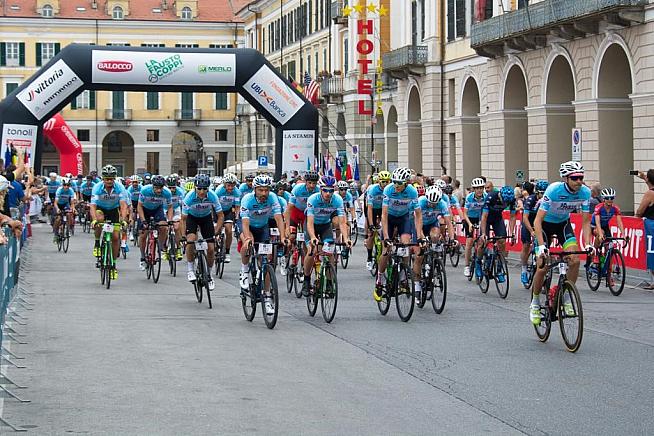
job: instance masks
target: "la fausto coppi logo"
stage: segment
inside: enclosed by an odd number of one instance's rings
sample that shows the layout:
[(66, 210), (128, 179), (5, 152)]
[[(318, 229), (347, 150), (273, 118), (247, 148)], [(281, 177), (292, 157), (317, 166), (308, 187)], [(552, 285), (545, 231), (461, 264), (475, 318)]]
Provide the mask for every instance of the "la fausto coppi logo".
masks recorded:
[(145, 64), (148, 70), (149, 74), (148, 80), (152, 83), (156, 83), (184, 68), (183, 62), (180, 54), (176, 54), (169, 57), (159, 60), (154, 59), (148, 60)]

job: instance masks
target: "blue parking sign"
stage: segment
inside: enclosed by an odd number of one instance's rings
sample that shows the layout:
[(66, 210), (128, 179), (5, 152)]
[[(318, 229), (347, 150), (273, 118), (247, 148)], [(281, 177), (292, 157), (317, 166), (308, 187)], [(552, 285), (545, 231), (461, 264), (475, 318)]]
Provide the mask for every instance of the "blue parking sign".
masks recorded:
[(268, 157), (264, 155), (258, 157), (258, 166), (261, 168), (267, 168), (268, 166)]

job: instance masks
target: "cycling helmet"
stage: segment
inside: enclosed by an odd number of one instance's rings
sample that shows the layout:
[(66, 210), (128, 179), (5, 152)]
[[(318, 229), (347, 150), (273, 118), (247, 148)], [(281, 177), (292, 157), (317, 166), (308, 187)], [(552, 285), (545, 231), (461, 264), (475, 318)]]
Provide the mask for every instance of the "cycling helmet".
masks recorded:
[(211, 182), (210, 179), (209, 175), (205, 174), (197, 174), (195, 178), (194, 183), (192, 182), (188, 182), (193, 184), (193, 190), (195, 187), (200, 188), (207, 188), (209, 187)]
[(419, 184), (414, 185), (414, 186), (416, 189), (419, 197), (425, 195), (425, 187)]
[(441, 200), (442, 196), (442, 191), (440, 187), (434, 185), (427, 188), (425, 195), (429, 203), (437, 203)]
[(404, 167), (400, 167), (400, 168), (395, 169), (392, 174), (391, 178), (393, 182), (398, 182), (405, 183), (410, 179), (411, 175), (411, 170), (408, 168)]
[(63, 178), (62, 179), (62, 185), (69, 185), (69, 186), (71, 185), (71, 181), (70, 178), (65, 177)]
[(191, 181), (187, 181), (184, 185), (184, 188), (187, 192), (195, 189), (195, 185), (193, 181), (194, 180), (189, 180)]
[(3, 176), (0, 175), (0, 192), (7, 190), (8, 190), (10, 184), (8, 180)]
[(350, 189), (356, 190), (357, 188), (358, 190), (358, 184), (355, 180), (355, 182), (350, 183)]
[(228, 184), (234, 184), (238, 183), (238, 179), (237, 178), (234, 174), (230, 173), (226, 173), (222, 179), (223, 183)]
[(615, 198), (616, 194), (616, 190), (610, 187), (608, 187), (601, 190), (601, 194), (600, 194), (602, 198), (606, 198), (608, 197)]
[(116, 178), (117, 174), (117, 172), (116, 168), (112, 165), (107, 165), (102, 168), (102, 172), (101, 173), (103, 178)]
[(474, 178), (471, 183), (471, 187), (474, 188), (483, 188), (485, 185), (485, 183), (483, 179), (481, 178)]
[(448, 195), (452, 195), (453, 191), (453, 187), (450, 185), (446, 185), (444, 189), (443, 187), (443, 192)]
[(271, 188), (273, 184), (273, 180), (270, 176), (266, 175), (259, 175), (254, 178), (253, 182), (253, 186), (254, 188), (261, 187), (266, 187)]
[(389, 181), (390, 183), (392, 176), (390, 172), (383, 170), (385, 171), (380, 171), (378, 175), (378, 180), (381, 181)]
[(506, 185), (501, 188), (500, 192), (500, 196), (504, 202), (511, 202), (515, 200), (515, 192), (513, 187)]
[(151, 183), (152, 177), (150, 174), (145, 174), (144, 177), (144, 184), (146, 184), (146, 185)]
[(319, 174), (315, 171), (309, 171), (305, 174), (304, 178), (306, 181), (310, 181), (317, 182), (319, 178)]
[(379, 175), (377, 173), (373, 173), (372, 176), (372, 182), (374, 183), (378, 183), (379, 181)]
[(337, 184), (338, 189), (341, 190), (347, 190), (349, 187), (348, 183), (345, 181), (338, 181)]
[(156, 175), (152, 177), (151, 182), (154, 187), (163, 187), (166, 183), (166, 181), (164, 177), (160, 175)]
[(133, 182), (143, 183), (142, 182), (142, 178), (138, 175), (134, 175), (131, 180)]
[(537, 192), (545, 192), (549, 185), (549, 182), (546, 180), (540, 180), (536, 182), (536, 186), (535, 188)]
[(443, 190), (447, 185), (447, 184), (444, 180), (440, 179), (437, 179), (434, 184)]
[(579, 174), (583, 175), (585, 172), (583, 165), (579, 162), (575, 161), (569, 161), (561, 164), (559, 171), (561, 178), (565, 178), (571, 175), (575, 174)]
[(53, 172), (50, 172), (49, 175), (50, 178), (57, 177), (57, 173)]
[(73, 178), (73, 174), (69, 172), (65, 174), (65, 177), (69, 179)]
[(332, 176), (328, 175), (324, 175), (326, 176), (322, 176), (318, 182), (318, 186), (322, 189), (323, 188), (335, 188), (337, 184), (336, 178)]
[(256, 177), (252, 174), (248, 174), (247, 176), (246, 174), (245, 180), (248, 181), (253, 181), (255, 178)]
[(166, 178), (166, 185), (169, 187), (177, 187), (179, 180), (179, 179), (176, 175), (172, 174)]

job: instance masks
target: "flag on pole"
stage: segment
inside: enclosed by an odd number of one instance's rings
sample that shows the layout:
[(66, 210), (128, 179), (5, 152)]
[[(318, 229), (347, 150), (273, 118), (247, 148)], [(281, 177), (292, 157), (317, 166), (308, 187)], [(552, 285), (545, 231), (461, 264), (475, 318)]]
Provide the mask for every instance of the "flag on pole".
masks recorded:
[(314, 155), (314, 171), (319, 172), (320, 168), (319, 167), (319, 162), (318, 158)]
[(311, 158), (307, 157), (307, 171), (311, 171), (311, 166), (310, 159)]
[(349, 163), (348, 162), (346, 169), (345, 180), (352, 180), (353, 176), (352, 171), (352, 165)]
[(289, 75), (288, 78), (288, 80), (291, 84), (298, 92), (303, 93), (304, 90), (302, 86), (296, 82), (294, 78), (293, 77)]
[(317, 82), (311, 78), (308, 72), (305, 72), (304, 81), (304, 95), (312, 104), (316, 104), (318, 96), (319, 86)]
[(336, 161), (335, 168), (336, 166), (335, 172), (335, 176), (337, 180), (341, 180), (342, 178), (342, 174), (341, 157), (339, 156), (336, 157)]
[(358, 156), (356, 156), (354, 162), (354, 180), (359, 181), (360, 179), (358, 161)]

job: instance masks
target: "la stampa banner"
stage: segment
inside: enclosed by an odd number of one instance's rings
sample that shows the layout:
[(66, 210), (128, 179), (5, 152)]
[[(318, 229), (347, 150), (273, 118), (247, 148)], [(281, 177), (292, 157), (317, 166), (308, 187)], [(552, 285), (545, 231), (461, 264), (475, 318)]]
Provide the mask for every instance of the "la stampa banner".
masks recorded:
[(296, 171), (301, 172), (313, 168), (314, 144), (315, 139), (313, 130), (288, 130), (283, 133), (283, 156), (282, 171)]

